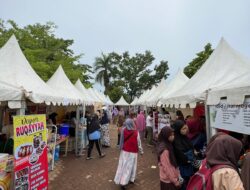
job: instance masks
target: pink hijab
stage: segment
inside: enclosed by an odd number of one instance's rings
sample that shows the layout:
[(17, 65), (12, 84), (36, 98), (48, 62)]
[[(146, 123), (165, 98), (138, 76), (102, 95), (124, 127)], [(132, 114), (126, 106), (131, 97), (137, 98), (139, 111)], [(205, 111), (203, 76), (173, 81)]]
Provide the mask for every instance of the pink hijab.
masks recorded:
[(146, 123), (144, 113), (143, 111), (140, 111), (140, 114), (138, 114), (136, 121), (137, 130), (139, 131), (143, 131), (146, 127)]

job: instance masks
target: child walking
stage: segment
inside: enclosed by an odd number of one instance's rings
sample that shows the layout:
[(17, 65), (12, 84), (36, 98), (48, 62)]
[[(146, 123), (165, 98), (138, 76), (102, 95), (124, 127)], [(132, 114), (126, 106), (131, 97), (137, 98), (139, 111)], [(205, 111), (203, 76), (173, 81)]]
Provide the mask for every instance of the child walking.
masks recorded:
[(158, 138), (159, 143), (157, 153), (158, 151), (158, 162), (160, 174), (160, 182), (161, 190), (177, 190), (181, 185), (182, 179), (180, 176), (180, 172), (178, 168), (173, 148), (172, 143), (174, 140), (174, 132), (172, 128), (166, 126), (162, 128)]

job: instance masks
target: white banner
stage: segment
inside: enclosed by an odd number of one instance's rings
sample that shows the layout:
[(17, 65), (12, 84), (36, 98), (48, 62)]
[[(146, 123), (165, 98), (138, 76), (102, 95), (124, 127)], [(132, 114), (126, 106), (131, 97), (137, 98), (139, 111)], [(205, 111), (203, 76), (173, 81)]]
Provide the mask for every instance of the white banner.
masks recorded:
[(236, 132), (250, 135), (250, 102), (249, 100), (242, 105), (229, 105), (225, 103), (223, 103), (223, 101), (219, 104), (215, 106), (209, 106), (210, 126), (214, 128), (227, 130)]

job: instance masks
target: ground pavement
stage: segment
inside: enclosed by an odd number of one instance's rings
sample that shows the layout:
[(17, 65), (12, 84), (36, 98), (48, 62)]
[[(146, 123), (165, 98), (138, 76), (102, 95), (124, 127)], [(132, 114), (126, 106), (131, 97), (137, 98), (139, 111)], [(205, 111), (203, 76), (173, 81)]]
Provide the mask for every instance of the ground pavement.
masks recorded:
[[(49, 190), (54, 190), (118, 190), (121, 188), (113, 183), (114, 178), (118, 163), (119, 155), (119, 150), (116, 146), (117, 138), (117, 132), (115, 127), (111, 125), (110, 129), (111, 137), (111, 148), (102, 148), (106, 155), (104, 158), (99, 158), (95, 146), (91, 156), (95, 158), (91, 160), (86, 160), (86, 155), (79, 157), (75, 157), (75, 155), (69, 153), (66, 158), (61, 157), (59, 162), (57, 162), (54, 171), (49, 173)], [(160, 189), (159, 184), (159, 174), (158, 167), (156, 168), (153, 166), (157, 166), (157, 160), (154, 147), (147, 147), (143, 139), (144, 156), (138, 156), (138, 165), (136, 181), (133, 185), (129, 185), (126, 189), (133, 190), (156, 190)]]

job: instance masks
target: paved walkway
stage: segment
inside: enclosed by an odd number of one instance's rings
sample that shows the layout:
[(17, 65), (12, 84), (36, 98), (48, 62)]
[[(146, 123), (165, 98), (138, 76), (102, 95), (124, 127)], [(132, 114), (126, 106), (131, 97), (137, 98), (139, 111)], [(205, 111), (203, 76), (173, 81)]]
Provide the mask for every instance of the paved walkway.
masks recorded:
[[(95, 146), (91, 155), (95, 158), (91, 160), (86, 160), (86, 156), (79, 157), (75, 157), (74, 154), (70, 154), (65, 158), (60, 158), (60, 161), (57, 162), (55, 170), (49, 173), (49, 177), (50, 181), (49, 185), (49, 189), (54, 190), (119, 190), (119, 186), (115, 185), (113, 181), (118, 163), (119, 154), (119, 150), (116, 146), (117, 138), (116, 128), (111, 127), (111, 148), (106, 148), (102, 150), (106, 153), (106, 157), (99, 159)], [(157, 166), (157, 160), (154, 147), (147, 147), (143, 142), (144, 155), (138, 157), (138, 164), (137, 177), (134, 185), (129, 185), (127, 189), (136, 190), (156, 190), (160, 189), (159, 185), (159, 181), (158, 166), (155, 170), (154, 166)]]

